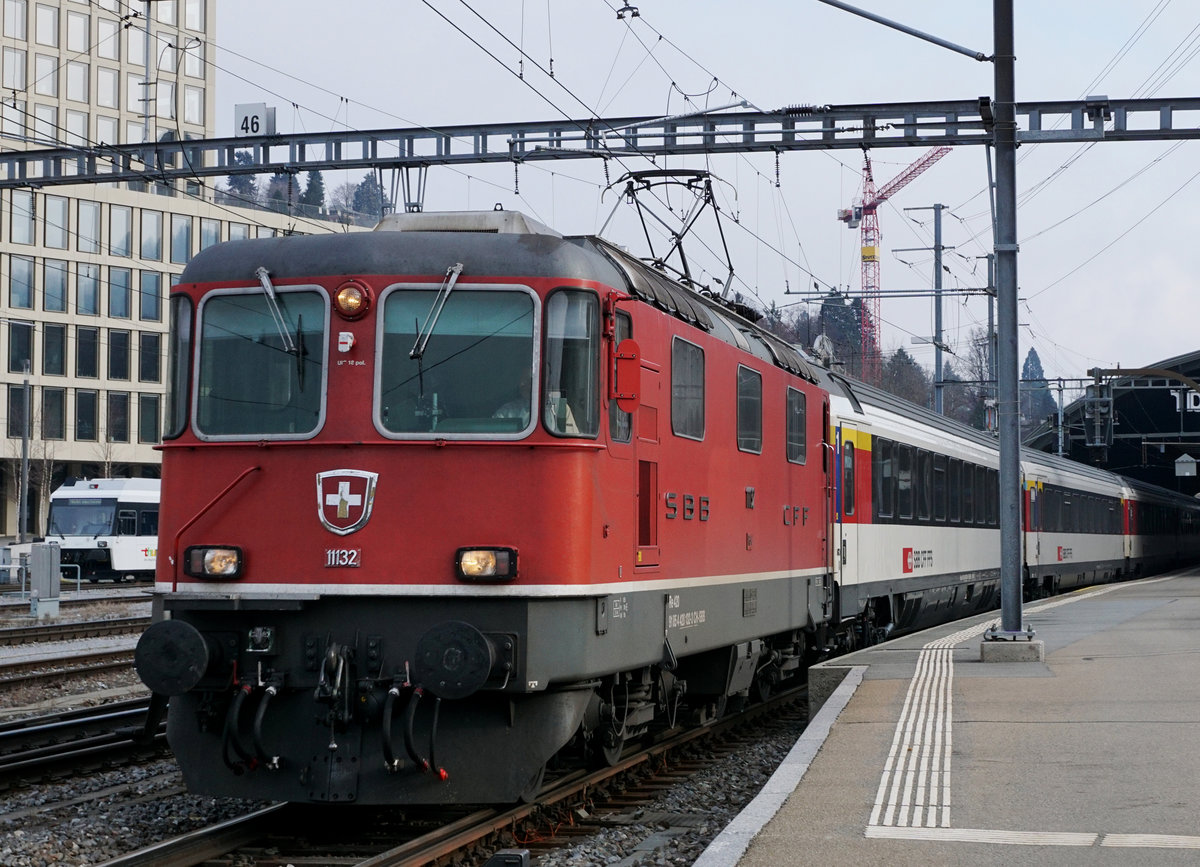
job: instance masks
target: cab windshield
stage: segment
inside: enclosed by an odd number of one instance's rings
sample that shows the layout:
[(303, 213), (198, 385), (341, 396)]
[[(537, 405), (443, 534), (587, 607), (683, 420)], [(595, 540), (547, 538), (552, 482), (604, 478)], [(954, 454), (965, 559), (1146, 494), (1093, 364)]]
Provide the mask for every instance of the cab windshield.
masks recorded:
[[(533, 422), (534, 362), (537, 328), (534, 296), (525, 290), (457, 289), (450, 293), (432, 325), (428, 324), (439, 300), (437, 289), (396, 288), (384, 300), (382, 345), (379, 368), (378, 423), (383, 431), (398, 435), (449, 434), (518, 435), (530, 429)], [(421, 336), (424, 344), (416, 359), (411, 356)]]
[(47, 535), (113, 535), (114, 525), (117, 504), (115, 499), (92, 497), (67, 498), (52, 501), (50, 505)]
[(279, 316), (270, 308), (268, 296), (260, 290), (208, 296), (201, 307), (195, 398), (195, 426), (200, 436), (214, 438), (268, 437), (295, 438), (311, 435), (320, 427), (323, 409), (327, 306), (324, 295), (313, 290), (277, 290)]

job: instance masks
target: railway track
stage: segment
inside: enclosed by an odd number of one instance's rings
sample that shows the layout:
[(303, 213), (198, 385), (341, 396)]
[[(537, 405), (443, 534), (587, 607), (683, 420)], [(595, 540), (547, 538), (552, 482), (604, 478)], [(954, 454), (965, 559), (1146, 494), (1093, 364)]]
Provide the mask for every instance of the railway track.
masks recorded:
[(544, 852), (611, 824), (623, 823), (624, 818), (684, 779), (707, 768), (718, 755), (738, 751), (755, 738), (761, 724), (803, 724), (807, 693), (803, 686), (707, 726), (669, 732), (651, 745), (628, 749), (614, 766), (593, 772), (573, 771), (548, 781), (534, 802), (509, 808), (453, 809), (356, 808), (338, 811), (337, 823), (330, 823), (328, 810), (308, 805), (279, 804), (133, 852), (105, 863), (104, 867), (185, 867), (247, 863), (248, 858), (259, 867), (301, 863), (319, 863), (373, 867), (407, 867), (446, 863), (482, 863), (490, 853), (519, 841)]
[(148, 739), (134, 739), (133, 735), (143, 728), (149, 704), (149, 698), (128, 700), (99, 707), (68, 711), (0, 724), (0, 790), (71, 775), (84, 774), (115, 765), (162, 755), (166, 752), (165, 722)]
[(100, 650), (69, 655), (56, 660), (29, 660), (0, 661), (0, 688), (61, 682), (64, 678), (99, 674), (112, 671), (128, 671), (133, 665), (133, 651)]
[(151, 622), (150, 616), (138, 616), (94, 621), (0, 628), (0, 645), (7, 646), (34, 643), (129, 634), (143, 631)]

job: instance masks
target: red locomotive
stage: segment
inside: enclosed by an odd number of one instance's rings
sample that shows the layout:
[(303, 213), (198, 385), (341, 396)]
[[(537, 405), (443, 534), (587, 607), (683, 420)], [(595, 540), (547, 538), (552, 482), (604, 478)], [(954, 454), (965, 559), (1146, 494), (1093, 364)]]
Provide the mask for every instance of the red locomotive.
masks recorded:
[[(953, 555), (919, 560), (920, 574), (901, 568), (901, 546), (933, 551), (964, 525), (879, 514), (885, 485), (912, 484), (913, 470), (873, 461), (870, 435), (904, 439), (929, 419), (897, 424), (871, 392), (839, 381), (726, 304), (687, 288), (598, 237), (565, 237), (514, 212), (394, 215), (373, 232), (230, 242), (197, 255), (172, 293), (171, 402), (165, 436), (157, 582), (164, 615), (138, 643), (137, 671), (156, 694), (170, 697), (169, 738), (191, 790), (271, 800), (381, 804), (507, 802), (535, 792), (552, 757), (612, 761), (627, 740), (687, 716), (712, 717), (747, 695), (764, 695), (816, 653), (996, 603), (997, 562), (960, 569)], [(971, 447), (981, 470), (994, 455), (983, 442)], [(931, 441), (964, 444), (971, 436), (956, 429)], [(998, 535), (985, 519), (970, 526), (980, 539)], [(969, 580), (978, 591), (949, 592)]]

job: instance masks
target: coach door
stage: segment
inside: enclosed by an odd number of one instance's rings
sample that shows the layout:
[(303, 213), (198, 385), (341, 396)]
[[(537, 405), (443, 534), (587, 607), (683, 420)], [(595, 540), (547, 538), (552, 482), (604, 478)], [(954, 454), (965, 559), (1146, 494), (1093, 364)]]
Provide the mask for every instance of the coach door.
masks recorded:
[(861, 458), (869, 456), (868, 452), (861, 447), (866, 438), (865, 434), (854, 425), (843, 423), (836, 430), (834, 445), (835, 458), (834, 469), (834, 505), (835, 539), (834, 562), (835, 572), (841, 585), (857, 583), (859, 567), (859, 522), (862, 518), (862, 506), (859, 495), (860, 491)]

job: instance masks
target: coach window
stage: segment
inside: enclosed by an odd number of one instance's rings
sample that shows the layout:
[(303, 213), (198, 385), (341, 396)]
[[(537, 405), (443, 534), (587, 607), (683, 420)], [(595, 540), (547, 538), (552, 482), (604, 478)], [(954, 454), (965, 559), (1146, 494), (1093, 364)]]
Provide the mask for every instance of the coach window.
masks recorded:
[(737, 384), (737, 445), (739, 450), (759, 454), (762, 450), (762, 378), (760, 373), (749, 368), (739, 365)]
[(896, 513), (898, 518), (909, 519), (913, 516), (913, 447), (906, 444), (896, 444)]
[[(535, 297), (528, 290), (456, 288), (440, 299), (437, 285), (418, 288), (400, 286), (386, 291), (383, 298), (377, 390), (376, 422), (382, 432), (403, 436), (441, 437), (451, 434), (468, 438), (511, 439), (527, 435), (537, 423), (535, 339), (538, 333)], [(554, 372), (561, 384), (565, 342), (560, 325), (554, 344), (558, 349)], [(445, 302), (435, 324), (423, 331), (421, 325), (440, 302)], [(552, 371), (545, 372), (549, 384)]]
[(843, 516), (852, 516), (855, 511), (855, 482), (856, 478), (855, 467), (855, 448), (853, 443), (844, 443), (842, 453), (842, 510)]
[(313, 435), (322, 422), (328, 307), (325, 294), (312, 290), (276, 288), (277, 307), (260, 287), (211, 294), (199, 310), (199, 343), (196, 374), (195, 427), (199, 436), (229, 439), (270, 436), (295, 439)]
[[(609, 439), (615, 442), (627, 443), (631, 441), (632, 427), (632, 414), (619, 409), (618, 402), (614, 399), (609, 401), (608, 407), (609, 421)], [(628, 313), (617, 311), (616, 318), (614, 340), (614, 346), (619, 346), (622, 341), (632, 337), (631, 317)]]
[(874, 499), (877, 517), (891, 517), (893, 513), (894, 462), (893, 453), (893, 443), (887, 439), (876, 438), (873, 454)]
[(546, 332), (543, 362), (545, 389), (543, 420), (550, 433), (566, 436), (596, 436), (599, 428), (598, 362), (600, 354), (598, 297), (590, 291), (561, 290), (550, 295), (546, 307)]
[(788, 462), (802, 464), (806, 463), (806, 449), (807, 445), (806, 426), (806, 396), (802, 391), (788, 387), (787, 394), (786, 453)]
[(948, 460), (945, 455), (935, 454), (933, 458), (933, 516), (935, 521), (945, 522), (947, 518), (947, 466)]
[(675, 435), (702, 441), (705, 431), (705, 397), (704, 382), (705, 362), (703, 349), (676, 336), (672, 343), (671, 400), (671, 410), (672, 430)]
[(949, 494), (949, 521), (956, 524), (961, 521), (962, 483), (962, 461), (958, 459), (950, 459), (949, 464), (948, 488)]
[(962, 524), (970, 524), (974, 523), (975, 489), (974, 482), (975, 476), (974, 465), (964, 462), (962, 472)]
[(927, 521), (930, 517), (931, 511), (932, 489), (932, 454), (924, 449), (919, 449), (916, 454), (917, 458), (916, 467), (917, 471), (916, 478), (916, 484), (917, 516), (919, 520)]
[(999, 497), (998, 471), (993, 469), (987, 469), (988, 525), (993, 527), (998, 525)]
[(977, 501), (976, 510), (976, 524), (985, 525), (989, 522), (989, 512), (994, 510), (994, 507), (990, 506), (988, 500), (987, 469), (981, 466), (976, 466), (975, 471), (976, 482), (975, 487)]

